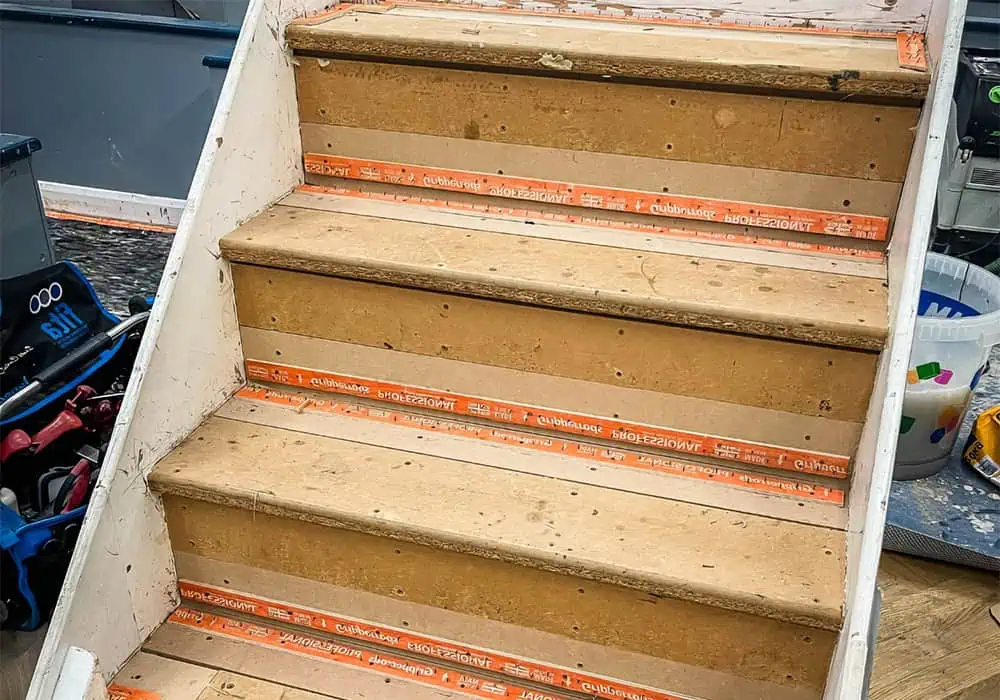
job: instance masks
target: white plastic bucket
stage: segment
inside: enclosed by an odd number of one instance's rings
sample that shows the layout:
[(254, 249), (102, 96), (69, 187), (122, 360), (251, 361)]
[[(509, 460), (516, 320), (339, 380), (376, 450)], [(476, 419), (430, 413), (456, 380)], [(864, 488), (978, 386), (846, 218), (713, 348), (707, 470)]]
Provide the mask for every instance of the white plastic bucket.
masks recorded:
[(979, 267), (958, 259), (935, 253), (928, 253), (925, 266), (903, 406), (894, 473), (895, 479), (913, 479), (935, 474), (947, 463), (972, 392), (985, 371), (991, 347), (1000, 341), (1000, 278)]

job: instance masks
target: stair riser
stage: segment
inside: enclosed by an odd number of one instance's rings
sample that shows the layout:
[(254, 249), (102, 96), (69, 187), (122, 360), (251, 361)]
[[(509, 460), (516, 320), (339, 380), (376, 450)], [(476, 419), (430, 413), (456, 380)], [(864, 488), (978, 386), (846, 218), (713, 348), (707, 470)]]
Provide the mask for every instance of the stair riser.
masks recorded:
[[(718, 402), (695, 401), (682, 396), (610, 388), (590, 383), (434, 358), (426, 358), (348, 344), (245, 329), (243, 335), (248, 354), (246, 376), (255, 383), (272, 383), (287, 388), (325, 392), (328, 397), (362, 401), (375, 410), (407, 409), (423, 417), (467, 420), (488, 427), (512, 428), (549, 438), (570, 437), (588, 442), (594, 448), (638, 448), (654, 456), (692, 458), (717, 466), (748, 466), (776, 476), (802, 476), (828, 486), (845, 487), (854, 446), (855, 426)], [(815, 433), (819, 443), (840, 445), (833, 451), (818, 451), (809, 443)], [(253, 358), (274, 354), (288, 359), (280, 363)], [(330, 364), (336, 371), (315, 370), (316, 364)], [(653, 414), (649, 420), (639, 421), (630, 418), (634, 415)], [(274, 348), (273, 352), (258, 352), (263, 347)], [(483, 386), (503, 387), (483, 392)], [(448, 387), (471, 387), (463, 392)], [(613, 399), (623, 397), (621, 407)]]
[[(821, 252), (820, 244), (854, 250), (858, 256), (871, 255), (870, 251), (883, 252), (890, 225), (886, 217), (785, 207), (772, 204), (624, 189), (549, 180), (533, 177), (521, 177), (420, 165), (404, 162), (370, 160), (307, 152), (304, 156), (304, 167), (310, 183), (326, 184), (316, 178), (329, 176), (339, 188), (368, 194), (375, 189), (375, 196), (400, 195), (397, 201), (430, 200), (447, 207), (462, 207), (467, 202), (481, 202), (487, 212), (494, 212), (499, 205), (523, 206), (526, 210), (604, 220), (622, 227), (654, 226), (667, 231), (691, 229), (731, 236), (762, 236), (813, 244), (815, 252)], [(850, 249), (855, 242), (875, 242), (875, 246), (862, 244)]]
[[(619, 686), (638, 687), (637, 698), (646, 689), (662, 689), (648, 693), (647, 700), (663, 700), (664, 693), (716, 700), (815, 700), (815, 692), (738, 678), (732, 675), (583, 642), (556, 635), (388, 597), (255, 568), (179, 553), (175, 555), (182, 597), (186, 604), (206, 606), (209, 611), (239, 610), (245, 615), (283, 620), (287, 629), (329, 632), (354, 640), (379, 643), (394, 651), (415, 651), (427, 656), (425, 661), (436, 665), (436, 658), (469, 667), (473, 672), (487, 671), (518, 680), (532, 677), (545, 683), (548, 674), (569, 676), (573, 688), (581, 688), (583, 680), (610, 679)], [(471, 653), (456, 655), (440, 652), (457, 648)], [(600, 695), (601, 700), (618, 699), (613, 692)], [(336, 618), (355, 621), (339, 626)], [(268, 610), (273, 607), (282, 612), (276, 615)]]
[[(677, 394), (838, 420), (863, 421), (873, 383), (877, 354), (797, 343), (487, 300), (247, 265), (232, 266), (240, 323), (246, 326), (411, 353), (590, 381), (614, 386)], [(257, 358), (282, 361), (273, 356)]]
[[(265, 608), (266, 625), (257, 620), (248, 620), (243, 616), (235, 618), (225, 610), (194, 608), (182, 605), (168, 618), (171, 625), (263, 647), (275, 651), (315, 658), (326, 664), (385, 675), (389, 685), (393, 681), (412, 682), (442, 690), (445, 694), (456, 693), (463, 697), (494, 700), (499, 691), (507, 690), (507, 697), (529, 698), (533, 700), (570, 700), (565, 693), (541, 691), (531, 686), (512, 680), (505, 685), (498, 679), (469, 669), (466, 676), (460, 669), (443, 666), (433, 659), (395, 654), (380, 648), (370, 648), (307, 630), (279, 626), (266, 616), (266, 612), (276, 612), (276, 607)], [(674, 696), (666, 696), (654, 700), (685, 700)], [(396, 688), (393, 693), (402, 693)]]
[[(499, 652), (478, 648), (398, 628), (390, 628), (365, 620), (301, 608), (278, 600), (266, 599), (182, 580), (180, 590), (185, 603), (170, 616), (172, 623), (351, 666), (380, 671), (392, 676), (492, 700), (503, 689), (506, 697), (525, 698), (532, 700), (570, 700), (568, 691), (581, 692), (601, 700), (618, 700), (622, 697), (634, 697), (646, 700), (688, 700), (671, 693), (638, 686)], [(240, 610), (234, 620), (232, 609)]]
[(303, 123), (324, 124), (575, 150), (899, 182), (904, 178), (918, 112), (918, 108), (847, 103), (531, 76), (299, 57), (296, 72), (300, 117)]
[(897, 183), (723, 165), (532, 146), (310, 123), (302, 123), (301, 130), (303, 152), (379, 161), (388, 161), (451, 169), (659, 193), (687, 194), (746, 202), (764, 202), (778, 206), (889, 217), (895, 213), (900, 187)]
[(628, 588), (506, 562), (338, 528), (331, 523), (319, 524), (269, 515), (267, 506), (259, 505), (255, 512), (167, 495), (164, 502), (172, 544), (176, 552), (288, 574), (342, 587), (551, 633), (580, 641), (608, 646), (736, 675), (748, 679), (817, 689), (822, 688), (836, 637), (835, 633), (695, 603), (652, 596)]

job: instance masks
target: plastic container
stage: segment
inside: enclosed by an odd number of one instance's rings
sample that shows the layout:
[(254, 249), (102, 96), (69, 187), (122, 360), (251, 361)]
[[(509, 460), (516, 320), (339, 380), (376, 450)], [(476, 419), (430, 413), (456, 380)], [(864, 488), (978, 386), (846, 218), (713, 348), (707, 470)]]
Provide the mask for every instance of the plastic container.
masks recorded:
[(991, 347), (1000, 341), (1000, 278), (979, 267), (958, 259), (935, 253), (927, 253), (903, 406), (894, 473), (895, 479), (913, 479), (932, 475), (944, 467), (948, 460), (972, 392), (985, 372)]

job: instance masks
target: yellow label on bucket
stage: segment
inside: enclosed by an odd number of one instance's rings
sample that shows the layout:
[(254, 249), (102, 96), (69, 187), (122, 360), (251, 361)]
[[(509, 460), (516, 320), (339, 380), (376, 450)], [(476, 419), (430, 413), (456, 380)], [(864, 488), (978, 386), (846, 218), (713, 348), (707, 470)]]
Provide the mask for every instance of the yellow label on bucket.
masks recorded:
[(974, 423), (972, 432), (966, 444), (963, 454), (963, 461), (991, 482), (1000, 487), (1000, 404), (980, 414)]

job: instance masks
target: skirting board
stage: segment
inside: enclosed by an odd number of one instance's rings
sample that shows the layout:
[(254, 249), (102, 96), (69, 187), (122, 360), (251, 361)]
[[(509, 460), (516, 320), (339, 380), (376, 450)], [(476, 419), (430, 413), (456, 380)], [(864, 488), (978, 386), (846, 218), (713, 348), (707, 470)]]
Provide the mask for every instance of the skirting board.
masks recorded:
[(185, 200), (95, 188), (55, 182), (38, 181), (46, 214), (50, 217), (83, 221), (126, 228), (133, 228), (170, 233), (175, 231), (185, 206)]

